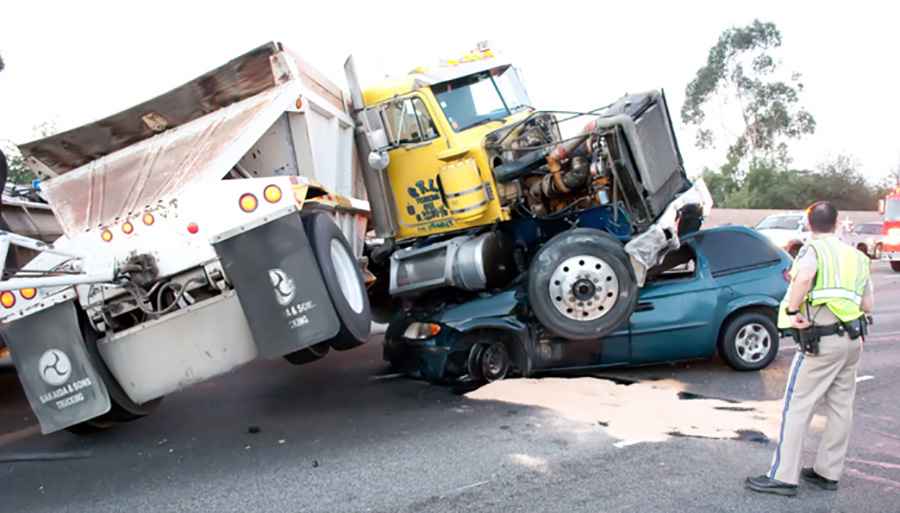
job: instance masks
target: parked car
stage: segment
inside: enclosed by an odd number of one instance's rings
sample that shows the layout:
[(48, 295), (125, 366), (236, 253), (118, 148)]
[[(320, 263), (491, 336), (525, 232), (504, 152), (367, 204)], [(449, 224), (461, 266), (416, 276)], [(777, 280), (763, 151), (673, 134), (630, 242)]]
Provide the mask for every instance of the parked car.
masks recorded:
[(463, 333), (467, 325), (514, 325), (522, 322), (519, 313), (527, 308), (521, 285), (435, 314), (425, 322), (421, 319), (393, 322), (385, 336), (384, 357), (395, 368), (434, 382), (459, 380), (491, 381), (515, 374), (528, 376), (534, 372), (578, 368), (636, 365), (713, 357), (717, 352), (733, 369), (745, 371), (763, 369), (774, 359), (778, 351), (779, 334), (775, 324), (777, 308), (787, 289), (791, 259), (757, 231), (739, 226), (726, 226), (697, 232), (684, 238), (681, 248), (668, 254), (663, 263), (651, 269), (647, 285), (641, 290), (636, 310), (624, 326), (600, 340), (574, 341), (538, 336), (523, 365), (506, 347), (501, 334), (510, 331)]
[(846, 242), (873, 259), (880, 259), (882, 246), (883, 232), (882, 234), (883, 223), (879, 222), (863, 223), (854, 226), (847, 238)]
[(806, 216), (802, 213), (782, 213), (768, 216), (757, 224), (754, 228), (768, 238), (773, 244), (789, 253), (792, 257), (796, 257), (802, 247), (811, 236), (811, 232), (806, 221)]

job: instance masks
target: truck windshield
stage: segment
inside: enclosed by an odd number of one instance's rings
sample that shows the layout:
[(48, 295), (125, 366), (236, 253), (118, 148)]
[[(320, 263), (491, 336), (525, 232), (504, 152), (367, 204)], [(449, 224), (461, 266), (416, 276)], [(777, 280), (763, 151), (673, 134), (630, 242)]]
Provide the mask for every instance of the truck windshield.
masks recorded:
[(510, 66), (468, 76), (433, 86), (432, 89), (442, 109), (454, 131), (461, 131), (486, 122), (504, 118), (516, 111), (529, 106), (529, 99), (514, 67)]
[(885, 209), (884, 218), (887, 220), (900, 220), (900, 198), (895, 199), (889, 199), (885, 201)]

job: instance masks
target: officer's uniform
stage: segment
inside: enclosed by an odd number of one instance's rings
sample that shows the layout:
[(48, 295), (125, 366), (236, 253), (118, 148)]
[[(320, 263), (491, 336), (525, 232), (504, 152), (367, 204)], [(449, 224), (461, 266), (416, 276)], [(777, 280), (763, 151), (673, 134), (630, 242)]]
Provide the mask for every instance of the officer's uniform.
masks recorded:
[[(817, 402), (824, 398), (827, 421), (813, 468), (820, 476), (837, 482), (842, 472), (851, 429), (857, 370), (862, 350), (862, 337), (852, 341), (846, 332), (821, 337), (819, 354), (815, 355), (797, 352), (792, 362), (785, 393), (778, 445), (773, 456), (771, 467), (767, 475), (771, 479), (794, 485), (798, 483), (803, 440)], [(791, 270), (792, 278), (810, 278), (815, 274), (815, 282), (801, 310), (814, 325), (820, 327), (834, 326), (841, 322), (858, 321), (864, 314), (861, 308), (863, 296), (873, 293), (867, 256), (832, 235), (812, 240), (802, 249)], [(790, 320), (785, 312), (790, 292), (779, 308), (779, 329), (791, 328)]]

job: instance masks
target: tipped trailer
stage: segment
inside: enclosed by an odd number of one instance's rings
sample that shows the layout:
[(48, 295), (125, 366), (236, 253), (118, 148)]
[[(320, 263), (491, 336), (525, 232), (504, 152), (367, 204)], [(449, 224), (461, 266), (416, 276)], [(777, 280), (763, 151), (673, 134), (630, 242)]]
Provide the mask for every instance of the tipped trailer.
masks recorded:
[(44, 434), (65, 429), (84, 433), (147, 416), (165, 395), (230, 371), (257, 358), (283, 357), (296, 365), (318, 360), (330, 350), (352, 349), (368, 340), (371, 318), (362, 269), (362, 250), (369, 216), (354, 147), (354, 122), (346, 111), (343, 91), (279, 44), (271, 42), (165, 94), (100, 121), (20, 146), (28, 164), (41, 178), (43, 192), (64, 233), (53, 244), (4, 231), (0, 237), (0, 258), (17, 247), (39, 253), (23, 267), (5, 267), (0, 286), (0, 327), (23, 387)]

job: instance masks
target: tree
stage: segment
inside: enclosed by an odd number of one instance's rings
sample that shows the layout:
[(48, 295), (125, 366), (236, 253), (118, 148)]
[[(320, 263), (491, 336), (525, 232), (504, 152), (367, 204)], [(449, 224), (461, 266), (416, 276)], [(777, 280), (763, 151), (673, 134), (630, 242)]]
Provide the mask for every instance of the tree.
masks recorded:
[(722, 32), (717, 43), (709, 50), (706, 64), (698, 70), (693, 80), (687, 85), (681, 115), (683, 123), (698, 126), (696, 146), (705, 149), (714, 147), (716, 138), (707, 115), (707, 109), (717, 100), (725, 104), (737, 104), (737, 117), (742, 121), (742, 128), (731, 135), (735, 138), (728, 147), (727, 159), (730, 166), (722, 169), (725, 174), (732, 172), (740, 179), (740, 164), (749, 160), (766, 159), (785, 166), (789, 160), (786, 141), (814, 133), (816, 124), (814, 117), (799, 105), (799, 96), (803, 89), (799, 73), (794, 73), (784, 79), (779, 72), (779, 65), (772, 53), (783, 45), (781, 33), (773, 23), (754, 20), (749, 26), (733, 27)]

